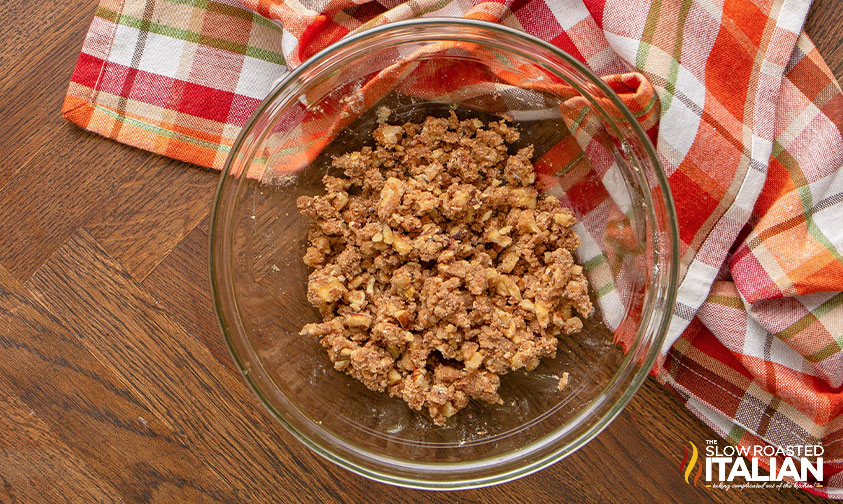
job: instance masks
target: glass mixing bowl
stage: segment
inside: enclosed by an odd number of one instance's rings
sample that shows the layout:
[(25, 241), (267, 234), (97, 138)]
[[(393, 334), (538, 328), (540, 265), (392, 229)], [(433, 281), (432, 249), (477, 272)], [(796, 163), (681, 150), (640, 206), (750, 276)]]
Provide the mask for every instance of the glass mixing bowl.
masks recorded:
[[(670, 192), (650, 140), (616, 93), (575, 58), (530, 35), (498, 25), (465, 19), (423, 19), (385, 25), (351, 36), (314, 55), (276, 86), (243, 129), (224, 168), (213, 211), (210, 254), (212, 289), (222, 330), (242, 374), (269, 410), (293, 435), (322, 456), (354, 472), (376, 480), (409, 487), (443, 489), (477, 487), (506, 481), (534, 472), (570, 454), (600, 432), (617, 415), (643, 382), (663, 341), (676, 289), (677, 233)], [(402, 400), (372, 391), (333, 368), (324, 349), (315, 340), (298, 334), (304, 324), (319, 320), (317, 311), (306, 301), (306, 282), (310, 269), (302, 263), (309, 221), (295, 209), (298, 196), (322, 192), (321, 175), (331, 171), (330, 156), (361, 148), (380, 120), (397, 123), (450, 113), (489, 120), (505, 115), (523, 131), (520, 145), (535, 144), (539, 189), (555, 193), (576, 214), (582, 243), (576, 254), (591, 283), (595, 310), (579, 336), (560, 338), (557, 355), (530, 372), (516, 371), (501, 378), (502, 405), (473, 402), (438, 428), (424, 412), (414, 412)], [(560, 392), (556, 387), (563, 372), (569, 372), (569, 384)]]

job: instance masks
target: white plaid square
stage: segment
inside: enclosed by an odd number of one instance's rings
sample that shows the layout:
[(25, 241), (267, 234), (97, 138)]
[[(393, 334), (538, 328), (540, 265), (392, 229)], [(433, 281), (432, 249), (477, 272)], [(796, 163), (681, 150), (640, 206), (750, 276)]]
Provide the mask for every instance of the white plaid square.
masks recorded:
[(182, 53), (186, 45), (186, 41), (150, 32), (146, 34), (146, 39), (143, 52), (138, 67), (144, 71), (172, 78), (177, 78), (179, 73), (179, 67), (182, 60)]
[(243, 59), (243, 65), (239, 77), (235, 91), (238, 94), (262, 100), (268, 93), (271, 89), (274, 83), (285, 73), (286, 67), (275, 63), (247, 56)]
[(129, 67), (133, 66), (132, 62), (138, 48), (140, 41), (141, 32), (135, 28), (124, 25), (117, 25), (113, 43), (109, 57), (109, 62)]

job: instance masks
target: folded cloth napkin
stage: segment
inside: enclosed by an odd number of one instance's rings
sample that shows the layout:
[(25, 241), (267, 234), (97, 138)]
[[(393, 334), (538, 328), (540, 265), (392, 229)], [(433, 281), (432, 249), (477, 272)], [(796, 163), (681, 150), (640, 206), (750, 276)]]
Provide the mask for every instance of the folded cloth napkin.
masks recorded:
[(85, 128), (128, 144), (210, 168), (220, 169), (238, 132), (277, 78), (321, 49), (352, 32), (396, 20), (422, 16), (467, 16), (498, 22), (527, 31), (564, 49), (604, 77), (633, 68), (647, 79), (659, 98), (658, 125), (650, 128), (676, 201), (681, 245), (681, 282), (666, 343), (653, 373), (678, 393), (689, 409), (730, 442), (742, 446), (823, 445), (825, 478), (807, 490), (827, 497), (843, 498), (843, 228), (834, 222), (843, 220), (843, 92), (802, 28), (810, 0), (412, 0), (222, 0), (101, 0), (72, 78), (63, 111), (64, 117)]

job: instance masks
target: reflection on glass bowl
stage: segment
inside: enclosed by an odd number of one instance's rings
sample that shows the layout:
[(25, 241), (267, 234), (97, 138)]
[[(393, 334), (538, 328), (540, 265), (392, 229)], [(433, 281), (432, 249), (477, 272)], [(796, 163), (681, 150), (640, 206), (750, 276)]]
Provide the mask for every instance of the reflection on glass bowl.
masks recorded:
[[(663, 340), (676, 290), (677, 236), (670, 192), (649, 139), (618, 95), (574, 58), (524, 33), (480, 21), (425, 19), (390, 24), (344, 39), (300, 65), (271, 92), (239, 137), (228, 159), (215, 201), (211, 233), (211, 280), (218, 317), (236, 362), (263, 403), (302, 443), (349, 470), (380, 481), (418, 488), (449, 489), (490, 485), (529, 474), (570, 454), (602, 430), (621, 410), (645, 379)], [(309, 220), (297, 211), (296, 198), (323, 192), (321, 177), (331, 170), (331, 156), (358, 149), (369, 141), (383, 106), (390, 111), (388, 122), (418, 121), (429, 115), (445, 116), (454, 109), (461, 118), (495, 119), (505, 115), (522, 131), (520, 144), (534, 144), (539, 188), (557, 195), (576, 214), (582, 243), (577, 253), (591, 284), (595, 311), (580, 335), (560, 339), (556, 359), (545, 359), (535, 371), (505, 374), (499, 391), (504, 403), (497, 405), (474, 401), (440, 428), (423, 412), (412, 411), (402, 400), (371, 391), (348, 376), (334, 370), (323, 348), (315, 340), (298, 335), (304, 324), (321, 320), (305, 297), (309, 268), (302, 263)], [(561, 392), (557, 391), (558, 377), (568, 371), (570, 384)], [(458, 81), (470, 74), (471, 82)]]

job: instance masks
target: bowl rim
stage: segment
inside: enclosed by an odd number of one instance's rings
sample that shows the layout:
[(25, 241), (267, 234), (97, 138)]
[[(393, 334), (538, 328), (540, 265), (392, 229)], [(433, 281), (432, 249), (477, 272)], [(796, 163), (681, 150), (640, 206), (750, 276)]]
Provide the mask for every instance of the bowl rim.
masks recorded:
[[(630, 110), (610, 87), (587, 66), (563, 50), (526, 32), (496, 23), (467, 18), (430, 17), (402, 20), (370, 28), (348, 36), (319, 51), (278, 80), (242, 128), (231, 148), (221, 171), (210, 214), (208, 258), (210, 286), (217, 320), (227, 346), (240, 373), (263, 405), (297, 440), (322, 457), (354, 473), (379, 482), (410, 488), (433, 490), (452, 490), (478, 488), (511, 481), (539, 471), (566, 457), (586, 444), (606, 428), (625, 407), (640, 388), (650, 371), (665, 340), (678, 289), (679, 263), (679, 237), (676, 210), (667, 177), (660, 162), (654, 145)], [(516, 37), (547, 50), (577, 70), (602, 91), (622, 115), (641, 144), (655, 172), (657, 186), (661, 191), (667, 219), (666, 241), (674, 246), (666, 253), (669, 270), (665, 280), (664, 312), (657, 328), (651, 345), (625, 390), (595, 423), (569, 443), (524, 466), (487, 476), (440, 482), (418, 477), (398, 476), (359, 466), (319, 444), (293, 425), (265, 398), (235, 349), (218, 293), (214, 246), (220, 235), (217, 216), (220, 211), (221, 195), (235, 158), (258, 120), (285, 87), (307, 70), (338, 50), (379, 34), (402, 28), (421, 26), (443, 26), (477, 28)], [(457, 463), (427, 463), (439, 472), (445, 467), (465, 466)], [(542, 443), (543, 437), (529, 444)]]

